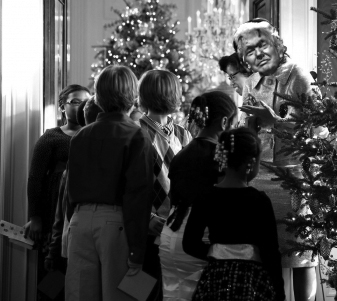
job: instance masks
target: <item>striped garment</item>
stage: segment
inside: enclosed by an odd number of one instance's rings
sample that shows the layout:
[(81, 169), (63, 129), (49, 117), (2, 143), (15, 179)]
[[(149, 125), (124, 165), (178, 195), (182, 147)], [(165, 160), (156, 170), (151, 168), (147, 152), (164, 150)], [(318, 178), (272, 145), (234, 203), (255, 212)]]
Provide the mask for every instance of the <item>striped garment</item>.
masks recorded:
[(148, 132), (155, 150), (154, 155), (154, 197), (153, 201), (152, 212), (162, 217), (167, 218), (169, 214), (170, 206), (169, 192), (170, 188), (170, 181), (168, 177), (169, 167), (172, 160), (175, 155), (192, 140), (191, 134), (184, 128), (176, 124), (174, 124), (172, 118), (168, 117), (168, 124), (163, 126), (159, 123), (152, 120), (148, 116), (144, 115), (139, 121), (142, 128)]

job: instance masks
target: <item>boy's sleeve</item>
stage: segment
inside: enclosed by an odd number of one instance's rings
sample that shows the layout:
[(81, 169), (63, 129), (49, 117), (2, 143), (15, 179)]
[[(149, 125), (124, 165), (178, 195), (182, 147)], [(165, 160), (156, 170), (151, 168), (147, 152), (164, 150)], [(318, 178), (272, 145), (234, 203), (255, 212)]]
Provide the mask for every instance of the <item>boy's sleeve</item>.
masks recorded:
[(130, 251), (129, 260), (134, 263), (142, 264), (145, 252), (149, 221), (150, 217), (153, 197), (153, 178), (154, 174), (153, 169), (153, 147), (147, 133), (143, 130), (140, 127), (136, 134), (131, 141), (126, 160), (127, 163), (125, 175), (126, 179), (126, 184), (125, 193), (123, 199), (123, 212), (125, 228)]

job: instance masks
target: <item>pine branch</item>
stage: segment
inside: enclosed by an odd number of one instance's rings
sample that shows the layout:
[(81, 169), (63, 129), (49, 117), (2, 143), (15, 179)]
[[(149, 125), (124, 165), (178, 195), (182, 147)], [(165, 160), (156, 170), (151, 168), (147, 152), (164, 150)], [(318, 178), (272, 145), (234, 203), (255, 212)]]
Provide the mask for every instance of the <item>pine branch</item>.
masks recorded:
[(328, 19), (332, 20), (335, 18), (331, 15), (329, 15), (323, 11), (314, 7), (310, 7), (310, 10), (316, 11), (315, 12), (320, 14), (324, 17)]

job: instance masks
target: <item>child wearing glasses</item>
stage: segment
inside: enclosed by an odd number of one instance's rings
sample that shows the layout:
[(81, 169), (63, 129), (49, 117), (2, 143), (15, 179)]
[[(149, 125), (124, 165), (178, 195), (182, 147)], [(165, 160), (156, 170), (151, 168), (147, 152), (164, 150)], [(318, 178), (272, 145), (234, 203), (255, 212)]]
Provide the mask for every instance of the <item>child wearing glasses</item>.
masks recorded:
[[(48, 245), (48, 238), (46, 242), (44, 237), (50, 237), (51, 230), (53, 225), (61, 177), (66, 167), (71, 137), (82, 127), (77, 123), (76, 115), (79, 105), (90, 97), (89, 90), (85, 87), (78, 85), (69, 85), (60, 92), (59, 99), (59, 107), (62, 113), (64, 125), (46, 130), (36, 143), (33, 154), (28, 180), (28, 202), (29, 218), (30, 222), (26, 226), (26, 236), (28, 236), (38, 244)], [(45, 255), (41, 247), (39, 252), (38, 261), (38, 284), (46, 274), (44, 268), (44, 259)], [(41, 295), (42, 300), (45, 298)]]
[(178, 78), (171, 72), (164, 70), (151, 70), (144, 74), (140, 80), (139, 93), (141, 110), (148, 113), (139, 119), (142, 128), (149, 133), (154, 150), (154, 190), (152, 204), (152, 214), (149, 226), (149, 232), (143, 270), (157, 279), (156, 286), (147, 300), (162, 300), (162, 292), (161, 269), (159, 255), (159, 238), (165, 221), (169, 214), (171, 204), (169, 195), (170, 181), (168, 177), (168, 173), (171, 161), (176, 154), (192, 140), (190, 133), (182, 127), (174, 123), (169, 114), (177, 111), (181, 103), (182, 89)]

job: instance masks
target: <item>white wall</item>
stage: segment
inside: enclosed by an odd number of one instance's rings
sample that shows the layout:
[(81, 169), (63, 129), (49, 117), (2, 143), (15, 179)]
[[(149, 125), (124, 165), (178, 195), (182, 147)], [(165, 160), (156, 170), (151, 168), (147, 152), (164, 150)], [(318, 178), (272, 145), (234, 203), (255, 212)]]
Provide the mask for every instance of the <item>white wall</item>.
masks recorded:
[(288, 49), (288, 53), (293, 61), (306, 70), (310, 71), (317, 69), (317, 14), (309, 9), (312, 6), (317, 7), (317, 0), (280, 0), (280, 34), (284, 41), (284, 45), (286, 45)]

